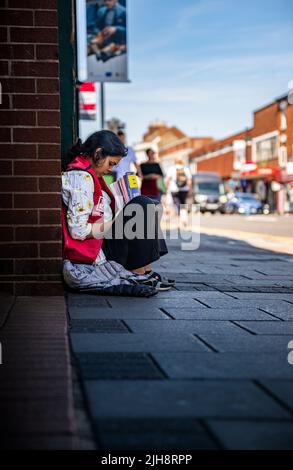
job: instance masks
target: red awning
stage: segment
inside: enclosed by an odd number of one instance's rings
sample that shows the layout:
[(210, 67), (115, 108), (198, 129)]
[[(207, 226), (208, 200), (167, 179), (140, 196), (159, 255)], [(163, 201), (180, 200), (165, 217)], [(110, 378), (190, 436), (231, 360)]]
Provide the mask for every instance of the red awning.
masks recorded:
[(286, 169), (284, 168), (278, 168), (258, 167), (253, 170), (249, 171), (242, 171), (240, 177), (242, 179), (265, 179), (269, 181), (274, 180), (280, 183), (286, 183), (293, 182), (293, 174), (287, 174)]
[(242, 171), (241, 174), (241, 178), (246, 179), (259, 179), (261, 178), (270, 180), (276, 178), (276, 175), (279, 171), (280, 170), (277, 168), (261, 167), (257, 167), (249, 171)]

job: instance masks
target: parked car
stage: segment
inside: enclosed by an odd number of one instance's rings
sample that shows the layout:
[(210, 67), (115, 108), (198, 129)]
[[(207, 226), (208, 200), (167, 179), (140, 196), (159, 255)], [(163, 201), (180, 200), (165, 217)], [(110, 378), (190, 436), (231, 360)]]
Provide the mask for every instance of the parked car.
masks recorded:
[(235, 192), (229, 197), (225, 205), (225, 212), (230, 214), (232, 213), (236, 213), (248, 215), (260, 213), (269, 214), (269, 207), (267, 204), (263, 204), (254, 193), (247, 193)]
[(214, 212), (220, 211), (221, 213), (225, 213), (225, 204), (227, 200), (225, 193), (223, 182), (219, 174), (211, 172), (199, 172), (192, 176), (192, 183), (193, 203), (199, 205), (200, 210), (202, 213), (207, 212), (216, 213)]

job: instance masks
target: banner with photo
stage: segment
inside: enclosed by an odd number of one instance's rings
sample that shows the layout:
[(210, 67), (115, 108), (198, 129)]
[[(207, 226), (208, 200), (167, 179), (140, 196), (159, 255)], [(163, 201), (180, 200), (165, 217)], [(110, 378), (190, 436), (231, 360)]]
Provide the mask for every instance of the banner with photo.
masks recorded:
[(76, 14), (77, 21), (78, 77), (80, 81), (101, 82), (128, 82), (127, 33), (127, 9), (126, 0), (77, 0)]

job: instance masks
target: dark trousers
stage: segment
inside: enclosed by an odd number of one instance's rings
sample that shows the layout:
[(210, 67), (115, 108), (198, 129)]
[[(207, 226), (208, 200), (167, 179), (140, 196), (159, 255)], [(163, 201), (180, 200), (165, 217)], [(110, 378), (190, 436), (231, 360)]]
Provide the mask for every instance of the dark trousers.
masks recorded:
[[(123, 209), (117, 217), (113, 224), (109, 235), (105, 237), (102, 247), (107, 260), (115, 261), (128, 270), (134, 270), (145, 266), (157, 260), (162, 256), (168, 253), (166, 243), (160, 231), (160, 212), (158, 203), (146, 196), (138, 196), (130, 201)], [(115, 230), (117, 224), (124, 226), (132, 219), (132, 215), (125, 215), (125, 209), (131, 210), (131, 204), (137, 205), (142, 209), (143, 219), (139, 219), (138, 224), (143, 223), (143, 238), (136, 237), (132, 239), (126, 238), (124, 234), (122, 239), (115, 239)], [(148, 233), (154, 234), (154, 237), (148, 239)], [(134, 226), (134, 229), (138, 227)]]
[(173, 201), (179, 215), (180, 211), (180, 206), (186, 204), (186, 202), (188, 194), (189, 191), (179, 191), (175, 193), (172, 193)]

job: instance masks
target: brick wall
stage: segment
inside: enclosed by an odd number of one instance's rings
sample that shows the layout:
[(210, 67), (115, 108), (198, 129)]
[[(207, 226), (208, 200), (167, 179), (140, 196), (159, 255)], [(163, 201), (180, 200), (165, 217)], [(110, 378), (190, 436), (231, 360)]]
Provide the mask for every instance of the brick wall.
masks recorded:
[(212, 158), (198, 162), (197, 163), (197, 171), (199, 172), (204, 171), (211, 172), (215, 172), (220, 173), (221, 177), (226, 178), (230, 177), (233, 170), (234, 153), (235, 152), (231, 151), (214, 158)]
[(0, 64), (2, 92), (2, 102), (0, 106), (0, 156), (1, 162), (0, 193), (0, 222), (1, 226), (0, 263), (0, 289), (20, 295), (41, 294), (48, 295), (60, 294), (62, 290), (60, 275), (61, 262), (60, 191), (60, 116), (57, 0), (2, 0), (0, 14), (1, 21), (0, 34)]
[(254, 113), (254, 123), (252, 131), (252, 137), (256, 137), (279, 129), (280, 121), (280, 115), (277, 102), (273, 102), (273, 103), (264, 108), (260, 109)]
[(212, 140), (211, 138), (186, 138), (184, 142), (175, 143), (177, 142), (175, 141), (173, 145), (168, 145), (167, 149), (163, 147), (163, 148), (159, 150), (159, 157), (163, 157), (172, 154), (172, 153), (182, 151), (180, 150), (198, 149), (202, 148), (202, 146), (213, 141)]
[[(275, 102), (270, 105), (256, 112), (254, 116), (254, 127), (252, 133), (254, 137), (270, 132), (277, 130), (280, 130), (281, 120), (281, 114), (279, 110), (279, 106), (278, 102)], [(285, 132), (284, 132), (287, 136), (287, 147), (288, 159), (293, 159), (293, 106), (289, 104), (286, 111), (287, 123), (287, 128)]]

